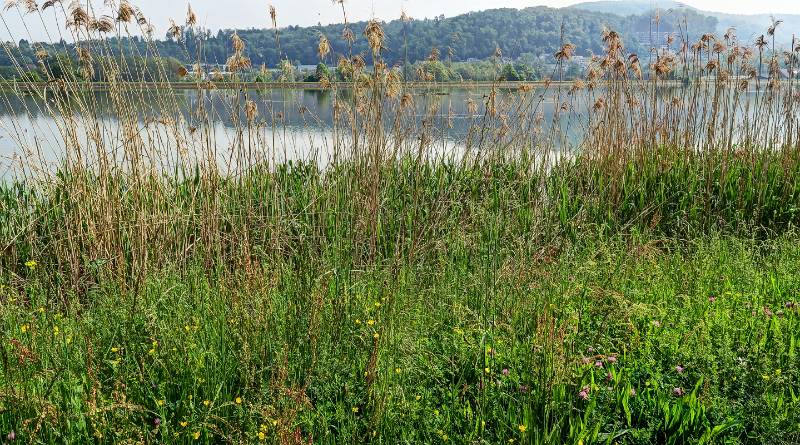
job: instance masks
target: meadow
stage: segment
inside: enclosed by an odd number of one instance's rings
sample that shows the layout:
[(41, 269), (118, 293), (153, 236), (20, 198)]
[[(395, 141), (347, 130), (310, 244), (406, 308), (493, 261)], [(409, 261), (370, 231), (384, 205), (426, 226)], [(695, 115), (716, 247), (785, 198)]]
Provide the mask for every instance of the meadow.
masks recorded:
[[(53, 8), (74, 40), (74, 60), (45, 53), (36, 56), (49, 88), (2, 89), (2, 102), (28, 94), (42, 99), (29, 105), (53, 118), (64, 150), (56, 163), (46, 162), (38, 146), (21, 140), (12, 176), (0, 184), (0, 442), (6, 443), (587, 444), (800, 443), (800, 155), (800, 91), (792, 80), (780, 80), (780, 67), (796, 67), (800, 46), (794, 40), (786, 52), (764, 36), (752, 45), (734, 36), (669, 37), (679, 50), (656, 49), (647, 64), (625, 50), (622, 36), (608, 29), (599, 37), (606, 51), (593, 59), (584, 79), (568, 85), (555, 81), (577, 48), (566, 41), (557, 53), (552, 82), (503, 88), (499, 79), (482, 101), (468, 103), (470, 126), (457, 142), (441, 136), (453, 119), (409, 93), (400, 68), (383, 64), (384, 33), (376, 20), (360, 31), (345, 27), (346, 39), (366, 39), (371, 54), (342, 53), (337, 66), (346, 81), (319, 81), (332, 94), (330, 140), (297, 160), (286, 157), (286, 110), (233, 89), (221, 110), (198, 101), (189, 113), (179, 107), (163, 72), (146, 72), (153, 64), (129, 65), (114, 37), (150, 31), (146, 16), (128, 2), (107, 2), (108, 14), (86, 10), (79, 3), (12, 1), (8, 9), (30, 20)], [(228, 66), (230, 81), (250, 67), (246, 42), (234, 34)], [(100, 117), (91, 79), (101, 73), (115, 120)], [(120, 79), (164, 77), (162, 94), (150, 95)], [(222, 112), (234, 123), (229, 138), (210, 130)], [(169, 29), (176, 41), (197, 20), (190, 8), (184, 24)], [(326, 36), (319, 36), (320, 60), (334, 58)], [(585, 128), (577, 144), (566, 137), (570, 125)], [(542, 122), (545, 105), (555, 109), (551, 123)], [(214, 80), (196, 80), (197, 89), (214, 88)], [(280, 49), (276, 10), (269, 16)]]

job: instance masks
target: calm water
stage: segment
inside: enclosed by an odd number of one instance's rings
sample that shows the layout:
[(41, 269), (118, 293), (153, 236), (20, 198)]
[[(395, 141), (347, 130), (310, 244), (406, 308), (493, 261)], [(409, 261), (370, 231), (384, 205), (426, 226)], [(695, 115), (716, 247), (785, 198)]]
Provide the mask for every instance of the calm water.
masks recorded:
[[(284, 89), (264, 91), (247, 91), (247, 95), (258, 107), (260, 147), (266, 146), (282, 160), (297, 158), (307, 159), (313, 152), (323, 164), (330, 155), (333, 139), (333, 94), (329, 91)], [(12, 165), (34, 158), (41, 163), (56, 165), (64, 158), (64, 144), (59, 127), (63, 123), (52, 118), (53, 97), (44, 101), (31, 95), (20, 96), (4, 90), (0, 96), (0, 176), (8, 176), (13, 170)], [(157, 127), (153, 122), (163, 118), (161, 101), (173, 103), (180, 121), (178, 125), (187, 140), (192, 141), (196, 129), (201, 128), (212, 136), (215, 154), (221, 163), (229, 157), (227, 149), (237, 143), (235, 103), (238, 92), (234, 90), (220, 90), (208, 91), (173, 91), (136, 93), (132, 99), (143, 129), (149, 121), (151, 129)], [(414, 91), (414, 112), (402, 124), (412, 133), (423, 127), (433, 141), (432, 148), (445, 153), (459, 150), (470, 128), (482, 120), (488, 89), (440, 88)], [(121, 132), (107, 92), (94, 92), (97, 120), (74, 115), (80, 129), (76, 137), (89, 147), (80, 123), (100, 121), (104, 139), (110, 142), (105, 145), (114, 151), (125, 137)], [(578, 141), (585, 131), (585, 112), (594, 100), (588, 92), (578, 92), (570, 101), (574, 108), (559, 114), (558, 126), (564, 141)], [(145, 144), (157, 148), (147, 155), (153, 158), (176, 157), (180, 144), (173, 131), (151, 130)], [(537, 90), (529, 94), (533, 103), (528, 112), (538, 115), (543, 129), (552, 124), (557, 91), (552, 88), (546, 91)], [(503, 90), (498, 94), (499, 110), (510, 110), (519, 105), (519, 94), (510, 90)], [(211, 123), (204, 126), (192, 117), (202, 103), (210, 111)], [(506, 124), (534, 132), (530, 120), (526, 123), (515, 121)], [(352, 98), (348, 90), (339, 91), (341, 101), (348, 102)], [(385, 124), (387, 128), (395, 125), (389, 112)], [(567, 93), (561, 91), (562, 101)], [(245, 120), (240, 111), (238, 119)], [(676, 94), (670, 90), (666, 95)]]

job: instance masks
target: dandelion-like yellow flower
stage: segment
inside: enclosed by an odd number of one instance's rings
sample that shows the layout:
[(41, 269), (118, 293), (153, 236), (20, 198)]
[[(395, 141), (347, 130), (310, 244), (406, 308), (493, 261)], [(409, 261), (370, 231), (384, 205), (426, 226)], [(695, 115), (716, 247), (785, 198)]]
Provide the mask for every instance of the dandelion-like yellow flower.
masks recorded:
[(353, 413), (357, 413), (359, 412), (359, 408), (357, 407), (352, 407), (351, 409)]
[(522, 433), (526, 432), (527, 428), (526, 425), (522, 424), (521, 423), (518, 427), (519, 431)]
[(775, 371), (775, 375), (778, 376), (780, 376), (782, 372), (782, 370), (780, 369), (776, 369)]
[(487, 367), (485, 368), (484, 369), (485, 373), (488, 374), (490, 373), (490, 369), (491, 368)]
[(261, 424), (259, 428), (260, 431), (266, 431), (268, 428), (269, 427), (265, 424)]
[(266, 435), (263, 431), (259, 431), (258, 433), (258, 437), (259, 441), (265, 441), (266, 439)]
[(165, 402), (165, 400), (161, 399), (163, 400), (158, 400), (157, 402), (158, 406), (164, 406)]
[(373, 337), (376, 339), (378, 339), (380, 337), (379, 333), (375, 332), (377, 333), (374, 333)]
[(361, 320), (360, 319), (356, 319), (355, 322), (356, 326), (357, 325), (361, 324)]
[(186, 421), (181, 421), (180, 423), (181, 427), (185, 427), (184, 428), (188, 425), (188, 422)]
[(25, 266), (30, 270), (35, 270), (38, 264), (35, 260), (30, 260), (26, 262), (25, 261)]
[(117, 347), (112, 347), (111, 350), (111, 352), (116, 353), (118, 353), (120, 349)]
[(416, 398), (417, 401), (421, 400), (422, 397), (419, 395), (417, 395)]
[(38, 311), (39, 313), (43, 313), (45, 312), (45, 308), (42, 306), (43, 307), (39, 307)]
[(210, 400), (204, 400), (203, 403), (204, 406), (208, 407), (210, 404), (211, 403)]
[(26, 333), (29, 329), (29, 325), (28, 324), (25, 324), (21, 325), (21, 331), (22, 333)]
[(371, 326), (375, 325), (376, 321), (371, 319), (367, 321), (367, 323), (370, 327)]
[(374, 304), (376, 308), (380, 308), (381, 307), (381, 303), (376, 301)]
[(235, 402), (237, 405), (241, 405), (242, 403), (242, 399), (241, 397), (237, 397), (235, 398)]
[(53, 329), (53, 334), (54, 336), (58, 336), (60, 332), (60, 330), (58, 326), (54, 326)]
[(193, 437), (196, 441), (197, 440), (200, 438), (200, 433), (201, 432), (197, 431), (193, 433)]

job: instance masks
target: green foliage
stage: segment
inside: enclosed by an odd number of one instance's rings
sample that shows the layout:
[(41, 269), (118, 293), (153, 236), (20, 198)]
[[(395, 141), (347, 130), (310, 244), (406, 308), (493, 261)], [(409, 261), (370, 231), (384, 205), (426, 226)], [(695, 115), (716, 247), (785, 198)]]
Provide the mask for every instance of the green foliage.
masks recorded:
[[(2, 275), (0, 329), (3, 333), (0, 405), (0, 429), (24, 441), (71, 442), (144, 440), (165, 443), (216, 442), (284, 443), (294, 438), (335, 443), (362, 443), (373, 439), (393, 443), (621, 443), (754, 443), (766, 437), (789, 444), (800, 434), (800, 360), (798, 354), (800, 319), (796, 305), (800, 283), (793, 266), (800, 258), (800, 245), (793, 236), (765, 243), (710, 237), (684, 249), (678, 245), (618, 240), (586, 241), (538, 265), (526, 256), (501, 254), (491, 238), (471, 247), (456, 242), (443, 256), (393, 271), (389, 265), (354, 274), (344, 272), (337, 256), (304, 257), (305, 245), (298, 245), (294, 258), (233, 274), (193, 266), (186, 274), (165, 270), (149, 276), (138, 293), (107, 281), (93, 283), (85, 294), (51, 294), (47, 284), (57, 272), (52, 264), (29, 262), (21, 276)], [(489, 269), (498, 261), (519, 272), (498, 281), (500, 270)], [(101, 274), (106, 265), (92, 265)]]

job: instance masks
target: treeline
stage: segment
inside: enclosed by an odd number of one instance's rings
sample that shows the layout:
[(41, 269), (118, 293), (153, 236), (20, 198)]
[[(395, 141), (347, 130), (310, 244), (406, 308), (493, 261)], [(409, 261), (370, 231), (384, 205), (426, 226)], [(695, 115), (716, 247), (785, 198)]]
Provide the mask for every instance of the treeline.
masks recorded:
[[(433, 19), (415, 20), (394, 20), (383, 24), (387, 45), (382, 57), (389, 63), (397, 66), (407, 61), (411, 63), (427, 60), (434, 49), (440, 53), (442, 60), (462, 61), (487, 59), (500, 49), (504, 57), (515, 59), (526, 53), (554, 54), (565, 41), (576, 45), (579, 56), (602, 52), (601, 32), (606, 27), (616, 30), (625, 37), (626, 47), (633, 52), (647, 52), (651, 44), (649, 36), (661, 36), (688, 29), (691, 39), (716, 29), (717, 19), (701, 15), (693, 11), (662, 17), (656, 26), (649, 15), (623, 17), (566, 8), (531, 7), (520, 10), (509, 8), (470, 13), (448, 18), (441, 16)], [(319, 60), (317, 44), (321, 35), (331, 41), (332, 57), (370, 54), (367, 42), (360, 34), (366, 26), (366, 21), (348, 25), (357, 38), (351, 43), (345, 37), (345, 26), (341, 24), (309, 27), (290, 26), (279, 30), (280, 48), (276, 42), (274, 30), (265, 29), (237, 30), (238, 35), (246, 42), (248, 54), (254, 65), (277, 66), (284, 58), (300, 64), (316, 64)], [(180, 59), (200, 54), (209, 62), (223, 63), (231, 53), (231, 40), (234, 30), (219, 31), (215, 34), (203, 30), (185, 29), (180, 40), (167, 39), (159, 43), (159, 51), (164, 55)]]
[[(448, 18), (441, 16), (433, 19), (413, 20), (395, 20), (382, 24), (387, 39), (383, 57), (387, 63), (399, 66), (428, 61), (432, 52), (439, 54), (443, 63), (489, 59), (499, 48), (505, 59), (515, 60), (526, 54), (553, 55), (564, 42), (576, 45), (576, 54), (585, 56), (602, 52), (601, 32), (605, 26), (621, 33), (628, 52), (647, 53), (652, 45), (661, 45), (666, 34), (688, 32), (690, 38), (697, 38), (700, 34), (713, 31), (718, 23), (716, 18), (701, 15), (689, 10), (661, 17), (657, 25), (650, 15), (624, 17), (569, 8), (530, 7), (521, 10), (506, 8), (470, 13)], [(278, 67), (284, 59), (301, 65), (314, 65), (320, 62), (317, 49), (319, 38), (324, 35), (330, 41), (331, 51), (324, 62), (335, 66), (337, 58), (361, 55), (368, 59), (370, 52), (366, 41), (361, 34), (366, 26), (365, 21), (347, 25), (355, 39), (349, 40), (343, 24), (307, 27), (291, 26), (279, 29), (279, 45), (276, 41), (274, 29), (223, 30), (215, 33), (197, 27), (183, 28), (179, 38), (168, 37), (155, 43), (156, 55), (146, 41), (138, 37), (125, 38), (123, 42), (111, 41), (107, 48), (111, 51), (121, 48), (134, 54), (158, 56), (188, 64), (196, 61), (223, 64), (232, 53), (231, 38), (236, 31), (246, 44), (246, 54), (254, 66)], [(0, 67), (13, 66), (12, 57), (25, 66), (37, 64), (36, 51), (44, 46), (23, 41), (0, 53)], [(70, 47), (63, 43), (43, 47), (57, 51)]]

